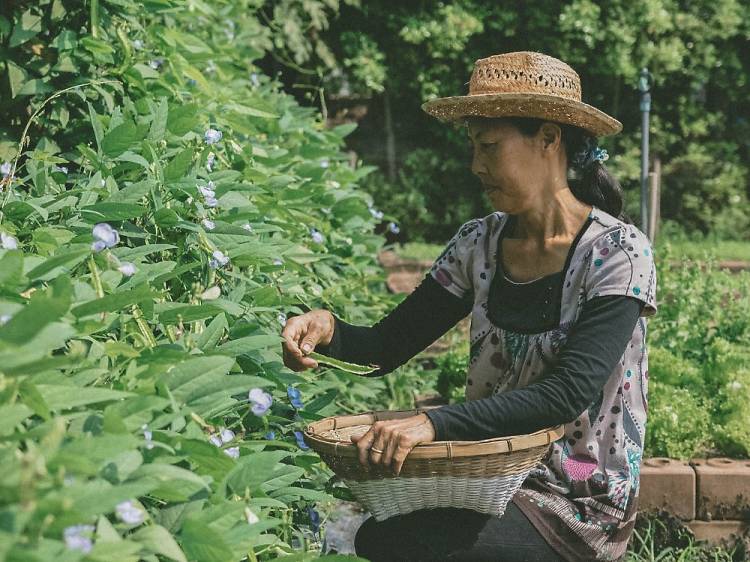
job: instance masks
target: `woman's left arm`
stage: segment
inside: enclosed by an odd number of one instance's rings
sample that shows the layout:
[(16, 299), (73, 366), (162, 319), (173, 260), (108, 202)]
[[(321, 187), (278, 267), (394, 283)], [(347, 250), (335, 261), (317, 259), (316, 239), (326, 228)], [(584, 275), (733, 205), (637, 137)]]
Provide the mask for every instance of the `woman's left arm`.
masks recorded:
[(569, 332), (567, 340), (559, 352), (559, 361), (550, 374), (541, 380), (526, 387), (480, 399), (425, 411), (435, 429), (435, 440), (478, 440), (504, 436), (527, 434), (545, 428), (572, 422), (591, 404), (607, 382), (617, 363), (622, 357), (644, 305), (640, 300), (625, 295), (609, 295), (596, 297), (584, 303), (580, 316)]

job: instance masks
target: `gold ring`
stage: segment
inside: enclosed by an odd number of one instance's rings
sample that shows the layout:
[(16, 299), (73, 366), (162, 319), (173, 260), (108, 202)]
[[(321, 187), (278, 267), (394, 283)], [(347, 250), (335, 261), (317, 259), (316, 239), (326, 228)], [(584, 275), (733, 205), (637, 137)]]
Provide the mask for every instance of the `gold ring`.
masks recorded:
[(375, 447), (371, 447), (370, 450), (371, 450), (378, 453), (382, 454), (384, 451)]

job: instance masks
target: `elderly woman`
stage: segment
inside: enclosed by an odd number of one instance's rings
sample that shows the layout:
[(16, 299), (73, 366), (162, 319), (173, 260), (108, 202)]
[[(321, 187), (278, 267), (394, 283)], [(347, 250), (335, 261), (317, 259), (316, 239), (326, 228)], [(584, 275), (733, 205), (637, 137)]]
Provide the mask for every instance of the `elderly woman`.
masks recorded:
[(596, 146), (596, 138), (621, 131), (620, 122), (582, 101), (578, 73), (560, 60), (536, 52), (515, 52), (476, 60), (468, 95), (433, 100), (422, 107), (440, 120), (465, 122), (473, 149), (472, 168), (496, 211), (462, 224), (416, 290), (373, 327), (350, 325), (326, 310), (314, 310), (290, 319), (283, 331), (285, 364), (297, 371), (318, 366), (307, 354), (313, 349), (342, 360), (381, 366), (368, 376), (384, 376), (424, 349), (463, 318), (471, 313), (470, 350), (465, 403), (436, 408), (406, 419), (378, 422), (356, 441), (362, 463), (382, 463), (398, 474), (411, 448), (435, 440), (476, 440), (529, 433), (564, 423), (565, 433), (531, 472), (500, 518), (457, 507), (423, 510), (377, 522), (370, 517), (356, 533), (356, 553), (374, 561), (416, 560), (571, 561), (622, 559), (635, 524), (647, 410), (647, 318), (656, 313), (656, 275), (649, 239), (622, 214), (622, 189), (605, 168), (606, 152)]

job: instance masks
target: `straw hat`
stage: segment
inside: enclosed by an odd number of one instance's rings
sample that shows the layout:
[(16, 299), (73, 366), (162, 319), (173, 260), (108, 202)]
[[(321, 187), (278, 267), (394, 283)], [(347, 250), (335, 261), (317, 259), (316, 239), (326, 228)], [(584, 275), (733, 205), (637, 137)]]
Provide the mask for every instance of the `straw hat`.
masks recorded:
[(468, 95), (437, 98), (422, 104), (423, 110), (443, 121), (455, 121), (467, 116), (480, 116), (493, 117), (510, 116), (533, 117), (581, 127), (594, 136), (614, 135), (622, 130), (622, 123), (596, 108), (581, 101), (581, 89), (579, 76), (570, 66), (558, 59), (538, 52), (522, 51), (495, 55), (475, 61), (474, 68), (470, 79)]

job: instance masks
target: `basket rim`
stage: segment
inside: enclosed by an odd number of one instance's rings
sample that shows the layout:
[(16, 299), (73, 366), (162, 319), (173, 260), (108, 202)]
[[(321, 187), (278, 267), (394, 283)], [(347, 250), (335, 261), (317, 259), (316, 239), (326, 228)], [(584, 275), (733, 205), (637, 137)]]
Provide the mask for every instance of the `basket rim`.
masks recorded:
[[(407, 456), (411, 459), (435, 459), (489, 455), (501, 453), (509, 453), (548, 445), (564, 436), (564, 423), (555, 427), (545, 428), (529, 434), (502, 437), (473, 441), (435, 441), (417, 444)], [(309, 424), (304, 431), (305, 440), (319, 453), (327, 453), (342, 457), (358, 457), (359, 452), (356, 443), (323, 437), (319, 432), (356, 425), (372, 424), (376, 421), (409, 417), (426, 412), (430, 408), (417, 408), (406, 410), (384, 410), (370, 411), (360, 414), (353, 414), (330, 416)]]

